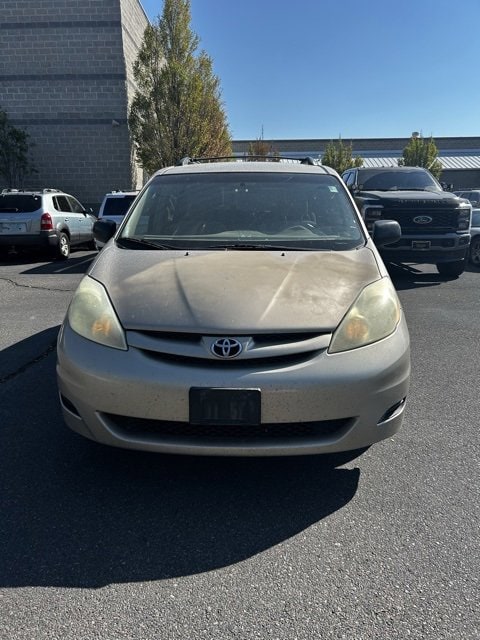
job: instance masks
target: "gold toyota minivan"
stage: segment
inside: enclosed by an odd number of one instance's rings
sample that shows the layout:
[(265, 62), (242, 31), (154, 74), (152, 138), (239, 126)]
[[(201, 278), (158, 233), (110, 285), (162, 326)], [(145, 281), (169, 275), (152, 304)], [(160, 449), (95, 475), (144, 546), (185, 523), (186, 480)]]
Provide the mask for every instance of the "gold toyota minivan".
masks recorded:
[(95, 222), (95, 238), (106, 244), (74, 294), (59, 335), (57, 372), (60, 401), (66, 424), (80, 434), (101, 443), (126, 448), (188, 455), (269, 456), (335, 453), (361, 450), (393, 434), (401, 427), (410, 376), (409, 337), (404, 314), (387, 271), (375, 247), (398, 241), (401, 232), (397, 221), (376, 222), (370, 237), (352, 198), (338, 174), (308, 158), (296, 161), (279, 158), (261, 161), (186, 158), (177, 166), (161, 169), (146, 184), (118, 229), (108, 218)]

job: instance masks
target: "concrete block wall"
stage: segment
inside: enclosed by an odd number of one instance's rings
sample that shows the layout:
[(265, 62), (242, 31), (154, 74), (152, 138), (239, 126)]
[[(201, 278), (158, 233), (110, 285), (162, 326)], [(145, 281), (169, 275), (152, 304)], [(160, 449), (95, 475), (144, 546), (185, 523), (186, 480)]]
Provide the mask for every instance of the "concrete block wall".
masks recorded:
[(148, 21), (138, 0), (8, 0), (0, 0), (0, 108), (6, 110), (13, 124), (28, 131), (34, 144), (33, 157), (38, 173), (24, 186), (60, 188), (75, 195), (86, 205), (97, 208), (105, 192), (112, 189), (131, 188), (135, 169), (132, 163), (131, 143), (127, 125), (128, 100), (134, 89), (131, 67)]

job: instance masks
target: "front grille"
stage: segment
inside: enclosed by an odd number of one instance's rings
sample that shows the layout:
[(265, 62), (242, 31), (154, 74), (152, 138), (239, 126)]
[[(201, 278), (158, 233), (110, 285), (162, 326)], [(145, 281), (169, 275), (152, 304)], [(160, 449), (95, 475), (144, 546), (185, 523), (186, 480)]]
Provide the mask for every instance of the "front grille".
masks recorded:
[(281, 423), (254, 425), (195, 425), (185, 422), (178, 422), (154, 420), (109, 414), (101, 414), (113, 430), (128, 437), (153, 437), (163, 441), (178, 442), (182, 440), (206, 444), (216, 441), (227, 441), (231, 444), (243, 444), (274, 440), (286, 440), (290, 442), (323, 438), (341, 433), (350, 426), (352, 418), (310, 422)]
[[(411, 210), (405, 209), (387, 208), (382, 211), (382, 218), (396, 221), (401, 225), (402, 234), (409, 234), (413, 235), (426, 234), (442, 234), (456, 231), (458, 227), (458, 210), (439, 210), (417, 209)], [(414, 218), (421, 215), (431, 216), (432, 222), (428, 224), (418, 224), (413, 221)]]

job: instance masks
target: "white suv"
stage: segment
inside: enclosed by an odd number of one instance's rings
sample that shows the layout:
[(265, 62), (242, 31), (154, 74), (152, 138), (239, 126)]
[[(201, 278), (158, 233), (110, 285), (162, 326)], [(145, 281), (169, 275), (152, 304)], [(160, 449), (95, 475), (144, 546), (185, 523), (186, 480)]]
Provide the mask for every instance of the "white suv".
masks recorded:
[[(104, 217), (115, 222), (117, 226), (123, 219), (126, 213), (135, 199), (139, 191), (122, 191), (113, 191), (105, 195), (99, 210), (98, 219), (100, 219)], [(104, 246), (104, 243), (96, 241), (97, 248), (100, 249)]]
[(46, 249), (52, 258), (65, 260), (69, 257), (71, 245), (87, 244), (90, 248), (95, 248), (93, 233), (94, 216), (82, 206), (76, 198), (57, 189), (47, 188), (40, 190), (3, 189), (0, 194), (0, 255), (6, 256), (11, 249), (35, 248)]

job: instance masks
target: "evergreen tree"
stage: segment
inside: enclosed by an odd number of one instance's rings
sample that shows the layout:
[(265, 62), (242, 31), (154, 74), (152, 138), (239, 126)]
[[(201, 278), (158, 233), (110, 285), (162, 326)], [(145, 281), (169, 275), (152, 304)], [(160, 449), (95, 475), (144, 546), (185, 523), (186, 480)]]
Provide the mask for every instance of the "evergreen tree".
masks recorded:
[(165, 0), (163, 12), (155, 24), (147, 26), (139, 53), (133, 69), (137, 87), (129, 115), (129, 123), (139, 163), (147, 172), (152, 173), (162, 167), (173, 165), (183, 157), (216, 156), (230, 155), (231, 151), (231, 138), (221, 98), (219, 78), (213, 74), (211, 58), (203, 51), (196, 55), (200, 39), (190, 28), (190, 0)]
[(427, 169), (439, 180), (442, 170), (442, 166), (438, 158), (438, 150), (432, 137), (425, 139), (421, 136), (413, 135), (407, 145), (403, 150), (403, 157), (398, 160), (398, 166), (412, 166), (423, 167)]
[(0, 174), (6, 182), (6, 186), (10, 188), (19, 188), (24, 186), (24, 181), (26, 177), (37, 172), (29, 156), (31, 145), (29, 141), (29, 134), (24, 130), (17, 128), (10, 124), (8, 116), (5, 111), (0, 109)]
[(340, 137), (339, 140), (335, 142), (331, 141), (328, 143), (322, 156), (322, 164), (330, 167), (336, 170), (339, 174), (352, 167), (360, 167), (363, 163), (363, 159), (358, 156), (354, 158), (352, 156), (353, 148), (352, 143), (346, 145)]

